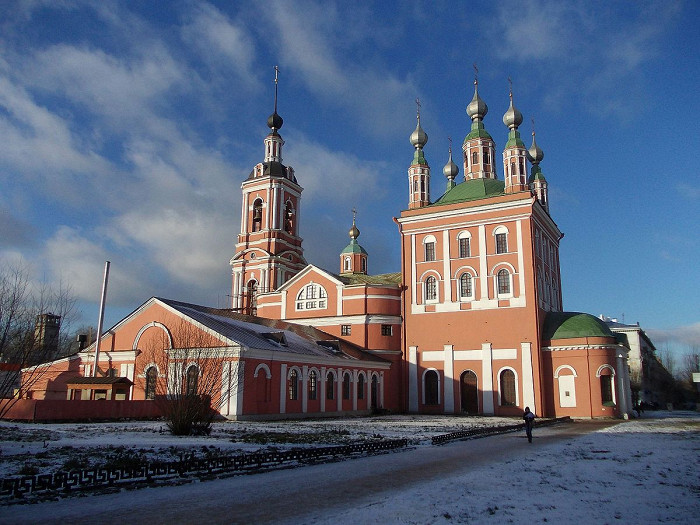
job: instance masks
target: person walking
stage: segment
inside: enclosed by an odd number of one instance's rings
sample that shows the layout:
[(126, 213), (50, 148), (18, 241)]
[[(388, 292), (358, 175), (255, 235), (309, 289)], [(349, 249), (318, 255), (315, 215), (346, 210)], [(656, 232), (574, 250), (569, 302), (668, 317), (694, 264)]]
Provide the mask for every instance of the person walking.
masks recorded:
[(525, 429), (529, 444), (532, 443), (532, 428), (534, 423), (535, 415), (533, 412), (531, 412), (529, 407), (525, 407), (524, 415), (523, 418), (525, 422)]

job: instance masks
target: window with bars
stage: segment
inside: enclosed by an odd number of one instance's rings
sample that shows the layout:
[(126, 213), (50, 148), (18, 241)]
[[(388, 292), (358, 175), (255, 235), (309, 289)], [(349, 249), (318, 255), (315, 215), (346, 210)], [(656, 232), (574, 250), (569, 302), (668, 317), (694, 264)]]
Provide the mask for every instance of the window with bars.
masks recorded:
[(386, 324), (382, 324), (381, 327), (381, 335), (384, 336), (391, 336), (393, 332), (392, 327), (392, 325)]
[(511, 293), (511, 288), (510, 273), (505, 269), (500, 269), (497, 275), (498, 295), (506, 295)]
[(157, 375), (158, 375), (156, 366), (150, 366), (146, 372), (145, 399), (147, 400), (151, 400), (155, 399), (156, 389)]
[(344, 336), (350, 336), (351, 334), (351, 325), (347, 324), (343, 324), (345, 325), (341, 325), (341, 335)]
[(472, 278), (471, 274), (467, 273), (463, 273), (460, 278), (460, 297), (465, 298), (472, 297), (473, 293)]
[(471, 257), (470, 248), (470, 238), (459, 238), (459, 257), (462, 258)]
[(317, 400), (317, 379), (316, 372), (312, 370), (309, 374), (308, 383), (308, 400)]
[(499, 254), (507, 253), (508, 249), (507, 244), (507, 233), (496, 233), (496, 253)]
[(290, 371), (288, 381), (288, 396), (289, 400), (298, 400), (298, 372), (294, 369)]
[(433, 276), (429, 276), (425, 282), (425, 297), (426, 301), (437, 301), (437, 279)]
[(425, 261), (435, 261), (435, 243), (433, 242), (426, 242), (425, 245)]
[(188, 367), (186, 374), (186, 395), (196, 395), (198, 391), (198, 384), (199, 370), (196, 365), (192, 365)]

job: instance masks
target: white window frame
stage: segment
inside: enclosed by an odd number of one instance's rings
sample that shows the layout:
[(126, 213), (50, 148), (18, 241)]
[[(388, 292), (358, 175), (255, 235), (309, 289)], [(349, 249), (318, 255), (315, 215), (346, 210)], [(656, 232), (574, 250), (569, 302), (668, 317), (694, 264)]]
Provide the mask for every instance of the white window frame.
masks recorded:
[(310, 282), (310, 283), (301, 288), (296, 297), (295, 304), (295, 308), (297, 311), (302, 310), (320, 310), (328, 308), (328, 298), (327, 293), (324, 287), (318, 283)]

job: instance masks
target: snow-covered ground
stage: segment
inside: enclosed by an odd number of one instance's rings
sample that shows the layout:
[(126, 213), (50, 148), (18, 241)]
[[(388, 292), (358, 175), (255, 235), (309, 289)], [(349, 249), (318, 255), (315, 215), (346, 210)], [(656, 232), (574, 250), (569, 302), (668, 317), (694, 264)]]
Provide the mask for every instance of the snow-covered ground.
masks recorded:
[[(123, 522), (119, 509), (132, 509), (137, 522), (162, 523), (188, 523), (194, 514), (198, 521), (214, 523), (251, 522), (242, 518), (254, 507), (267, 506), (267, 515), (253, 521), (295, 523), (588, 523), (697, 523), (700, 516), (700, 414), (692, 412), (647, 412), (641, 418), (576, 436), (561, 426), (536, 428), (534, 444), (529, 445), (520, 432), (436, 447), (428, 445), (431, 435), (452, 431), (469, 424), (465, 418), (398, 417), (305, 422), (220, 424), (209, 438), (173, 438), (159, 432), (158, 423), (126, 423), (103, 425), (0, 425), (3, 459), (20, 449), (35, 454), (59, 446), (121, 446), (157, 450), (175, 446), (251, 450), (269, 445), (240, 443), (241, 435), (272, 432), (303, 436), (316, 431), (331, 440), (409, 436), (416, 447), (409, 451), (345, 462), (191, 484), (186, 486), (153, 488), (29, 505), (15, 505), (0, 508), (0, 523), (74, 522), (79, 516), (89, 523)], [(345, 475), (362, 484), (362, 476), (382, 474), (394, 482), (380, 490), (369, 489), (328, 500), (335, 488), (319, 498), (325, 505), (303, 503), (306, 490), (323, 490), (344, 481)], [(292, 514), (285, 514), (279, 487), (288, 487), (299, 501)], [(47, 432), (40, 441), (7, 441), (7, 434)], [(431, 464), (442, 469), (438, 475), (421, 477)], [(492, 425), (492, 418), (468, 418), (475, 424)], [(426, 464), (410, 471), (406, 463)], [(451, 469), (450, 460), (460, 464)], [(468, 453), (475, 459), (465, 462)]]
[(520, 419), (487, 417), (412, 416), (384, 416), (378, 417), (267, 422), (227, 422), (215, 423), (210, 436), (182, 437), (171, 436), (163, 422), (133, 422), (74, 424), (24, 424), (0, 422), (0, 478), (26, 474), (47, 473), (63, 469), (87, 468), (142, 457), (152, 460), (170, 461), (178, 459), (183, 454), (202, 456), (219, 453), (256, 452), (273, 447), (278, 450), (304, 446), (342, 444), (358, 441), (406, 438), (412, 446), (429, 445), (433, 435), (474, 428), (509, 425), (520, 422)]

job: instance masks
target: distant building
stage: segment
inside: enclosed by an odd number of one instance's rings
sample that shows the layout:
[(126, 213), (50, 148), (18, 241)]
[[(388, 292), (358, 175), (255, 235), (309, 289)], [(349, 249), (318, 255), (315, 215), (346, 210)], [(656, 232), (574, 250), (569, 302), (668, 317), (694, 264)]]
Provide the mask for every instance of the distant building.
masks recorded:
[(633, 404), (641, 402), (663, 406), (672, 401), (673, 378), (669, 371), (664, 367), (656, 353), (656, 348), (647, 334), (638, 324), (632, 325), (621, 323), (615, 318), (607, 317), (601, 314), (600, 317), (618, 337), (629, 349), (629, 356), (628, 361)]

